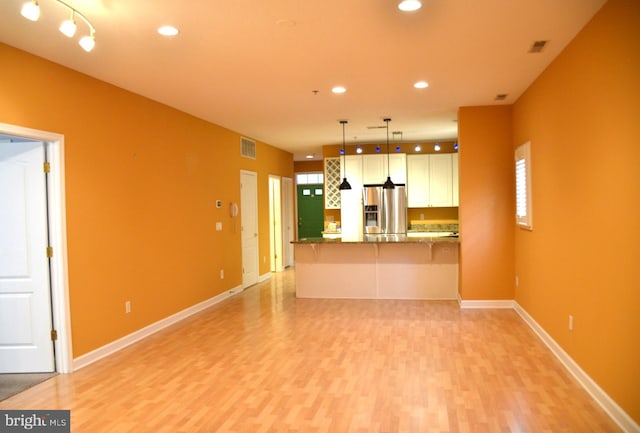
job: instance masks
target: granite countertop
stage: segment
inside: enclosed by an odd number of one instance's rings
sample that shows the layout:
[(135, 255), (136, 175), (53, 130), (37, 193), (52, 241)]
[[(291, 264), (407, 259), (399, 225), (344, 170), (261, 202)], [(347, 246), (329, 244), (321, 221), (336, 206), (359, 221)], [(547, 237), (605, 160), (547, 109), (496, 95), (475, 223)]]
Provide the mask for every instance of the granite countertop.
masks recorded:
[(369, 244), (392, 243), (409, 243), (413, 244), (420, 243), (440, 243), (444, 242), (459, 243), (458, 237), (450, 237), (442, 236), (434, 237), (426, 236), (412, 237), (400, 234), (398, 235), (362, 235), (355, 238), (347, 239), (337, 238), (333, 239), (317, 237), (319, 238), (304, 238), (290, 242), (296, 244), (334, 244), (338, 243), (347, 244)]

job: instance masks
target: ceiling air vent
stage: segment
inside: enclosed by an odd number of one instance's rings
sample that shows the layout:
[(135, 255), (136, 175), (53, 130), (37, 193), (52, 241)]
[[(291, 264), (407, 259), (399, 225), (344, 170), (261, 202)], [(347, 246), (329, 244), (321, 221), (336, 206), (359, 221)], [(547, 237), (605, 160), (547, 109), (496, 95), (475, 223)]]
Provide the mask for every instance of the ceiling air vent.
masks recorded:
[(256, 159), (256, 142), (244, 137), (240, 137), (241, 151), (241, 156), (247, 158)]
[(504, 101), (508, 96), (508, 94), (497, 94), (494, 99), (497, 101)]
[(529, 50), (529, 53), (540, 53), (545, 47), (548, 42), (547, 40), (537, 40), (539, 41), (534, 41)]

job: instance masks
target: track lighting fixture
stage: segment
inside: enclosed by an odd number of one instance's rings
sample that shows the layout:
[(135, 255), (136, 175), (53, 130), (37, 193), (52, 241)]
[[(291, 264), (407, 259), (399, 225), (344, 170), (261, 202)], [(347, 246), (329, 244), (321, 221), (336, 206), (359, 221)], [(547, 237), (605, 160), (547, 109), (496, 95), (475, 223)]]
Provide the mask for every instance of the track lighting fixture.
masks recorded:
[[(77, 27), (76, 22), (76, 16), (80, 17), (81, 20), (84, 21), (89, 29), (89, 35), (85, 35), (79, 40), (79, 44), (84, 50), (88, 52), (92, 51), (95, 46), (95, 29), (86, 17), (78, 11), (61, 0), (51, 0), (67, 9), (70, 15), (69, 19), (66, 20), (60, 25), (59, 29), (64, 35), (70, 38), (76, 34)], [(40, 7), (37, 0), (31, 0), (23, 4), (21, 11), (22, 16), (32, 21), (38, 21), (40, 14)]]

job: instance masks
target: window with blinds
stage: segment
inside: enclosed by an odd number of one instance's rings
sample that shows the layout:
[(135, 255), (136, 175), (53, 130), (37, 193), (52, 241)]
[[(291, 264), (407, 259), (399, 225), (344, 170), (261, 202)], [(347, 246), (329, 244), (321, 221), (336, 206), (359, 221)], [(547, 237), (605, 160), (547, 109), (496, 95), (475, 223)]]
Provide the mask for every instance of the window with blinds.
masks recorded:
[(531, 184), (531, 170), (530, 147), (530, 141), (519, 146), (515, 152), (515, 168), (516, 190), (516, 221), (519, 226), (531, 230), (532, 228), (532, 207)]

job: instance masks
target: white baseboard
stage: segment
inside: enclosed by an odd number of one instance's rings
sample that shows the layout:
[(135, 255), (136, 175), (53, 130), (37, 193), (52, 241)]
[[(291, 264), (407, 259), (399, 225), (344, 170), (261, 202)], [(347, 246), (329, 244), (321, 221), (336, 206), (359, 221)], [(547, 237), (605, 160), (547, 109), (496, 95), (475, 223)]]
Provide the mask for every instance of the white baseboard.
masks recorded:
[(258, 283), (260, 283), (269, 280), (271, 277), (271, 272), (264, 274), (258, 277)]
[(73, 359), (73, 371), (80, 369), (116, 352), (186, 318), (222, 301), (238, 293), (242, 292), (242, 287), (238, 286), (181, 311), (158, 321), (106, 345)]
[(559, 360), (581, 385), (619, 426), (627, 433), (640, 433), (640, 426), (601, 388), (590, 377), (532, 317), (516, 302), (512, 300), (514, 309)]
[(464, 300), (460, 298), (458, 293), (458, 302), (461, 309), (514, 309), (514, 300)]

